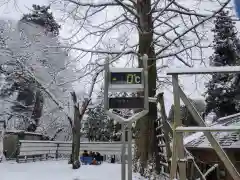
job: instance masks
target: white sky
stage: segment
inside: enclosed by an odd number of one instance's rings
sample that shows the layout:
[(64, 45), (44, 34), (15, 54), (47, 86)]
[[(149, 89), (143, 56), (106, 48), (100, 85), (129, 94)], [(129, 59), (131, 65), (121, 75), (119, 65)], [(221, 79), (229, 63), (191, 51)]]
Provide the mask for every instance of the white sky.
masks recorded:
[[(49, 0), (15, 0), (16, 4), (12, 3), (0, 7), (0, 18), (3, 19), (13, 19), (17, 20), (21, 18), (22, 14), (28, 12), (32, 5), (33, 4), (39, 4), (48, 5)], [(201, 76), (198, 76), (196, 80), (195, 81), (195, 77), (181, 78), (181, 81), (183, 85), (184, 89), (185, 92), (193, 98), (196, 97), (200, 97), (201, 95), (204, 91), (204, 82), (207, 80)], [(171, 89), (169, 90), (164, 90), (165, 92), (165, 97), (166, 107), (168, 111), (170, 107), (171, 106), (173, 97), (172, 96)], [(68, 35), (68, 30), (67, 32), (68, 27), (63, 27), (63, 29), (61, 32), (61, 36), (63, 36), (63, 37)], [(210, 49), (206, 49), (204, 53), (205, 53), (205, 56), (210, 56), (212, 52), (212, 50)], [(209, 35), (209, 40), (213, 39), (211, 34), (209, 34)], [(0, 0), (0, 5), (1, 5), (3, 1), (8, 1), (6, 0)], [(174, 64), (174, 66), (178, 66), (178, 64)], [(194, 82), (198, 82), (197, 84)]]

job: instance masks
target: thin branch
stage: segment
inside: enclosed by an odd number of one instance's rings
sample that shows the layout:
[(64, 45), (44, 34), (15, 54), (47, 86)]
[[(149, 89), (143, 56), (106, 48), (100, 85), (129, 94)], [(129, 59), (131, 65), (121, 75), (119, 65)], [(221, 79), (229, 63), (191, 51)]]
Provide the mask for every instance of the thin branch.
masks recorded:
[(106, 6), (119, 6), (119, 4), (117, 3), (112, 2), (100, 3), (90, 3), (80, 2), (79, 0), (79, 2), (72, 0), (63, 0), (66, 2), (70, 2), (79, 6), (84, 6), (82, 7), (87, 6), (95, 8)]
[(97, 54), (108, 54), (112, 55), (123, 54), (128, 55), (126, 54), (131, 54), (138, 55), (135, 51), (131, 50), (121, 51), (113, 51), (103, 50), (99, 50), (87, 49), (75, 47), (67, 46), (47, 46), (47, 48), (67, 48), (67, 49), (69, 48), (73, 50), (77, 50), (81, 51), (86, 52)]
[(128, 6), (120, 0), (113, 0), (115, 1), (122, 7), (125, 9), (134, 16), (134, 17), (139, 18), (139, 15), (131, 9), (133, 9), (134, 8), (129, 8), (129, 6)]
[(184, 32), (172, 40), (170, 44), (166, 46), (156, 53), (156, 55), (159, 55), (160, 54), (167, 49), (176, 41), (192, 30), (205, 22), (211, 19), (212, 18), (221, 11), (229, 4), (231, 0), (227, 0), (227, 2), (225, 2), (223, 6), (213, 13), (213, 15), (204, 19), (199, 22), (195, 24)]

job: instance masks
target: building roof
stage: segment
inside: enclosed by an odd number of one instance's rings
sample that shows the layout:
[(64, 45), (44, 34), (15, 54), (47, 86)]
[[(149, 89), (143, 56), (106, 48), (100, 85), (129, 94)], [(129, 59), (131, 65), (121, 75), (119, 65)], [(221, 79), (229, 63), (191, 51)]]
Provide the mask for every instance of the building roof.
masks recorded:
[[(232, 132), (214, 132), (212, 133), (217, 140), (223, 148), (240, 148), (240, 131), (234, 131)], [(188, 136), (184, 139), (184, 143), (187, 148), (212, 148), (208, 140), (204, 135), (202, 132), (198, 132)], [(240, 113), (238, 113), (238, 114), (230, 116), (228, 117), (230, 118), (223, 118), (219, 119), (217, 123), (215, 123), (212, 125), (210, 126), (240, 126)]]
[(37, 136), (48, 139), (50, 138), (46, 135), (40, 133), (34, 132), (28, 132), (21, 130), (6, 130), (6, 132), (4, 133), (9, 134), (13, 134), (17, 135), (21, 134), (33, 136)]

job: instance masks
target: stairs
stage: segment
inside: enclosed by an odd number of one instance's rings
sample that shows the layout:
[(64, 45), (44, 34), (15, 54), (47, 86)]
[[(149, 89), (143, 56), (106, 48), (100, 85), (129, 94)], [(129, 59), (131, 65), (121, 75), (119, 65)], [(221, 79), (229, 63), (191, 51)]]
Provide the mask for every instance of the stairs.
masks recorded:
[(156, 136), (158, 147), (158, 151), (157, 156), (158, 154), (157, 160), (159, 160), (159, 164), (161, 167), (161, 172), (164, 173), (170, 173), (170, 159), (172, 155), (171, 149), (170, 146), (170, 142), (172, 134), (172, 130), (171, 126), (167, 120), (167, 119), (164, 102), (163, 93), (159, 93), (157, 97), (157, 102), (159, 103), (160, 107), (161, 117), (156, 120)]
[(157, 122), (156, 134), (157, 132), (157, 142), (155, 143), (158, 143), (158, 157), (159, 163), (161, 167), (161, 172), (164, 173), (162, 172), (166, 173), (169, 173), (169, 168), (170, 168), (169, 166), (167, 153), (166, 146), (166, 142), (165, 138), (166, 134), (163, 129), (163, 126), (160, 118), (158, 118), (156, 124)]

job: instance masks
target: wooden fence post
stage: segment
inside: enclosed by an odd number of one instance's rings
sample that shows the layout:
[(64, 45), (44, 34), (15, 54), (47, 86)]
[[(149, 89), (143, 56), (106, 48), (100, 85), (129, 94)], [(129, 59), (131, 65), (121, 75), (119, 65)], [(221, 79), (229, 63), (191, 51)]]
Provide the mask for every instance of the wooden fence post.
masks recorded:
[(21, 144), (21, 142), (18, 142), (16, 152), (16, 162), (19, 163), (19, 156)]
[(58, 151), (59, 147), (59, 143), (57, 143), (57, 147), (55, 157), (57, 160), (59, 156)]

